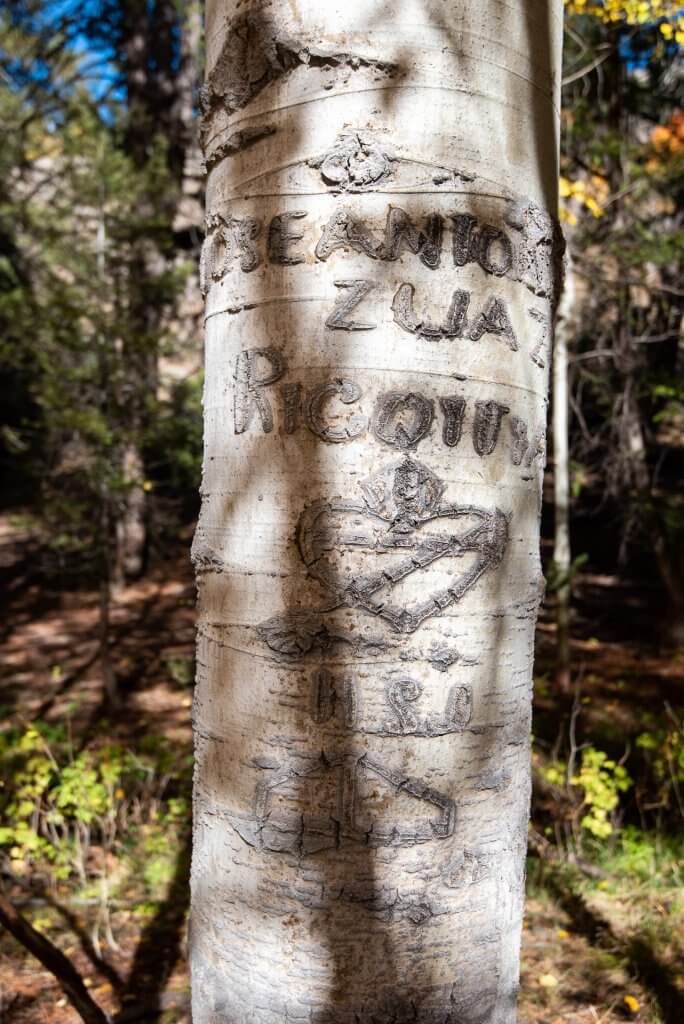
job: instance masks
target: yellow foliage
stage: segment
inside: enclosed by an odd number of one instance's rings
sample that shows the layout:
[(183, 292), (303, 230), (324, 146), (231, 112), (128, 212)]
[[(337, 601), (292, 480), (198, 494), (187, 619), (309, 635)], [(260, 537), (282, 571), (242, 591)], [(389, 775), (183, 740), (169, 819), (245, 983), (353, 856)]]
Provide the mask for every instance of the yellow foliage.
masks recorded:
[(587, 209), (597, 218), (603, 216), (604, 211), (601, 208), (595, 199), (591, 196), (587, 196), (584, 200), (584, 204)]
[(667, 18), (660, 26), (660, 30), (666, 40), (674, 39), (679, 45), (684, 45), (684, 19), (680, 0), (599, 0), (564, 0), (566, 9), (569, 14), (590, 14), (606, 24), (621, 22), (631, 25), (651, 24)]
[[(601, 175), (592, 175), (588, 182), (581, 179), (574, 181), (561, 176), (559, 182), (559, 191), (561, 199), (575, 199), (581, 207), (587, 210), (595, 217), (600, 217), (604, 215), (601, 203), (607, 200), (609, 193), (609, 187), (607, 182)], [(560, 219), (571, 225), (577, 224), (577, 217), (575, 213), (564, 205), (560, 207)]]

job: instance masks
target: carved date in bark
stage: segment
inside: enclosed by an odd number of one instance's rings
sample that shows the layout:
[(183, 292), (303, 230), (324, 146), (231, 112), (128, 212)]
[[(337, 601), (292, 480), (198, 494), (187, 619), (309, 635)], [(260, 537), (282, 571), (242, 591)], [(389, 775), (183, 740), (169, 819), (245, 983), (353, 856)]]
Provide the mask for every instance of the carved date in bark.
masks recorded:
[[(387, 622), (398, 633), (412, 633), (427, 619), (441, 613), (461, 599), (485, 573), (500, 565), (508, 540), (508, 521), (499, 509), (488, 510), (478, 507), (439, 504), (445, 485), (424, 465), (408, 457), (388, 466), (361, 484), (365, 505), (341, 501), (319, 502), (305, 510), (298, 525), (298, 546), (307, 569), (332, 595), (327, 611), (344, 606), (358, 608)], [(443, 559), (449, 562), (466, 559), (466, 568), (454, 574), (449, 584), (428, 592), (420, 601), (391, 601), (403, 580)], [(259, 633), (271, 649), (295, 657), (301, 647), (296, 638), (289, 635), (287, 619), (266, 622)], [(350, 562), (355, 553), (362, 555), (358, 571)], [(378, 567), (369, 572), (364, 567), (369, 558)]]
[(420, 715), (416, 705), (423, 692), (421, 684), (409, 678), (391, 679), (387, 686), (387, 700), (395, 715), (396, 724), (370, 730), (387, 734), (398, 733), (402, 735), (438, 736), (461, 731), (469, 724), (472, 713), (472, 693), (469, 687), (457, 685), (450, 688), (444, 712), (440, 714)]
[(425, 689), (418, 681), (407, 677), (391, 677), (384, 681), (384, 695), (389, 715), (378, 710), (378, 702), (364, 702), (362, 681), (346, 673), (340, 675), (321, 665), (311, 676), (311, 716), (316, 723), (363, 733), (383, 735), (413, 735), (431, 737), (460, 732), (469, 725), (472, 715), (472, 689), (468, 686), (457, 684), (449, 688), (443, 711), (427, 712), (419, 706)]
[(402, 846), (442, 839), (454, 834), (456, 810), (453, 800), (418, 779), (407, 776), (368, 754), (359, 757), (323, 754), (308, 768), (266, 769), (267, 777), (256, 788), (253, 817), (231, 816), (232, 824), (245, 842), (262, 850), (304, 856), (352, 844), (378, 846)]
[(357, 703), (356, 691), (353, 680), (346, 675), (340, 679), (335, 677), (328, 669), (322, 667), (314, 674), (313, 683), (312, 718), (319, 723), (326, 723), (337, 718), (347, 727), (353, 727), (356, 721)]

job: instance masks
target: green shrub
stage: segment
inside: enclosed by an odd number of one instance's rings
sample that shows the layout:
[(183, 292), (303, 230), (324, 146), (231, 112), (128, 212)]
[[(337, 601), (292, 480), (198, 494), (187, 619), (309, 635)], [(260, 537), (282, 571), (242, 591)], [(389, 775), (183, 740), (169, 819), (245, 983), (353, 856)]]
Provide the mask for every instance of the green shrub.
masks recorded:
[(0, 733), (0, 774), (6, 781), (0, 791), (0, 844), (16, 870), (39, 869), (55, 880), (66, 879), (75, 873), (84, 884), (89, 874), (88, 853), (95, 845), (110, 851), (123, 848), (135, 838), (135, 830), (151, 822), (160, 830), (179, 826), (189, 819), (188, 791), (191, 771), (187, 757), (179, 758), (165, 738), (147, 736), (135, 751), (113, 743), (97, 742), (91, 747), (75, 754), (63, 731), (41, 722), (21, 729), (9, 728)]

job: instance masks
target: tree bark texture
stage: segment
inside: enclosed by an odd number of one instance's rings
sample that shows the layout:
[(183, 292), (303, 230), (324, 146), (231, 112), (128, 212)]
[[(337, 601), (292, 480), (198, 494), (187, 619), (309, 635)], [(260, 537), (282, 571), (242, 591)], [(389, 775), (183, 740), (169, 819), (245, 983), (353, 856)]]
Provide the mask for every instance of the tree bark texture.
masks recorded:
[(561, 0), (402, 0), (277, 0), (265, 4), (212, 0), (207, 9), (207, 75), (203, 95), (203, 143), (208, 170), (207, 231), (201, 267), (206, 299), (205, 451), (202, 511), (193, 548), (199, 589), (198, 676), (194, 713), (196, 760), (191, 948), (194, 1024), (401, 1024), (509, 1024), (514, 1021), (530, 784), (529, 755), (533, 630), (540, 595), (539, 526), (551, 329), (561, 250), (556, 221)]

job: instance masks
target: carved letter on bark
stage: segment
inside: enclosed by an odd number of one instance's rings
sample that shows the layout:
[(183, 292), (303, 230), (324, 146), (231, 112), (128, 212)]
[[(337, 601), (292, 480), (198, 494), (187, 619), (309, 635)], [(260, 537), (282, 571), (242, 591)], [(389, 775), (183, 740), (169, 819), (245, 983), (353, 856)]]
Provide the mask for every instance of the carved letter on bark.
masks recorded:
[(292, 221), (301, 220), (307, 216), (307, 211), (299, 211), (288, 212), (275, 216), (272, 220), (269, 228), (268, 249), (271, 262), (284, 265), (293, 266), (304, 262), (305, 257), (302, 253), (291, 251), (291, 245), (304, 237), (304, 232), (300, 230), (294, 230), (291, 225)]
[(429, 431), (434, 415), (433, 403), (420, 394), (412, 392), (390, 392), (379, 397), (373, 419), (373, 430), (377, 437), (385, 443), (402, 450), (414, 447)]
[(486, 334), (491, 334), (504, 339), (512, 351), (517, 351), (518, 343), (504, 301), (494, 297), (489, 300), (481, 313), (476, 317), (469, 330), (469, 337), (474, 341), (478, 341)]
[(461, 337), (466, 327), (466, 317), (470, 300), (470, 293), (457, 288), (453, 293), (445, 321), (438, 325), (425, 318), (417, 317), (414, 308), (414, 298), (415, 290), (413, 284), (405, 283), (400, 286), (393, 299), (392, 308), (395, 322), (405, 331), (434, 341), (443, 338)]
[(358, 401), (361, 396), (361, 391), (358, 385), (348, 379), (340, 378), (322, 385), (312, 390), (307, 399), (305, 409), (306, 422), (312, 432), (322, 440), (332, 443), (345, 442), (359, 436), (366, 430), (367, 420), (364, 416), (355, 415), (343, 426), (336, 426), (326, 421), (323, 414), (323, 406), (330, 398), (336, 398), (346, 406)]
[(286, 364), (283, 355), (273, 348), (257, 348), (244, 351), (238, 355), (235, 374), (234, 411), (234, 427), (236, 435), (245, 432), (251, 424), (256, 410), (264, 433), (270, 433), (273, 429), (273, 415), (270, 403), (264, 392), (264, 388), (281, 378), (285, 371)]
[(473, 445), (476, 452), (480, 457), (491, 455), (495, 448), (499, 437), (503, 416), (510, 412), (508, 407), (494, 401), (476, 401), (475, 406), (475, 419), (473, 429)]
[(374, 329), (378, 324), (368, 322), (356, 321), (349, 318), (348, 314), (360, 304), (364, 298), (374, 287), (374, 282), (360, 279), (334, 281), (335, 287), (342, 290), (340, 295), (337, 299), (334, 308), (325, 321), (327, 327), (331, 329), (354, 331)]
[(451, 448), (458, 446), (461, 437), (466, 404), (466, 398), (459, 396), (440, 398), (440, 405), (444, 415), (444, 420), (442, 436), (445, 445)]

